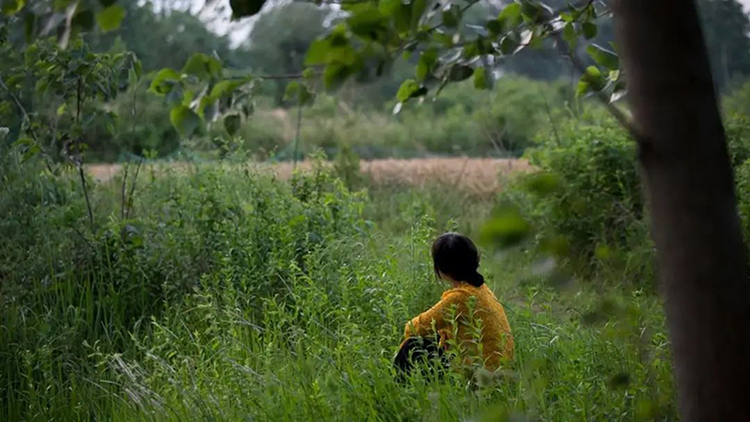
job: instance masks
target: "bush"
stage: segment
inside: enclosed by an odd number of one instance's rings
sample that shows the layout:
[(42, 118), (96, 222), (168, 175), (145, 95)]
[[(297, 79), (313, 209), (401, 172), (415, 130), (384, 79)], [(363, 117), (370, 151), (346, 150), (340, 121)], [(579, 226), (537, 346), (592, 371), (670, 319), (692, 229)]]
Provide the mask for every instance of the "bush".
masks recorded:
[[(500, 203), (520, 207), (523, 215), (530, 219), (540, 245), (563, 255), (572, 265), (575, 271), (590, 277), (637, 284), (652, 284), (654, 276), (654, 249), (648, 233), (648, 220), (639, 175), (635, 144), (621, 127), (601, 110), (595, 109), (577, 119), (567, 119), (559, 126), (542, 131), (537, 137), (538, 146), (528, 151), (527, 156), (532, 164), (541, 170), (536, 173), (518, 178), (509, 190), (500, 195)], [(726, 119), (725, 126), (730, 159), (736, 173), (739, 211), (745, 227), (745, 239), (750, 237), (750, 122), (746, 116), (731, 113)]]
[(520, 205), (532, 222), (531, 227), (539, 232), (539, 241), (543, 243), (561, 235), (565, 245), (556, 244), (558, 249), (572, 264), (576, 271), (596, 274), (597, 270), (608, 268), (611, 274), (621, 274), (622, 280), (637, 284), (652, 282), (653, 275), (651, 243), (648, 234), (637, 164), (635, 144), (626, 132), (612, 119), (595, 111), (578, 119), (565, 120), (559, 127), (541, 132), (537, 139), (539, 146), (526, 153), (530, 161), (540, 172), (520, 178), (508, 193), (501, 195), (501, 201)]
[[(446, 155), (495, 156), (517, 156), (532, 143), (533, 134), (550, 123), (559, 112), (553, 110), (563, 104), (567, 95), (565, 86), (557, 83), (540, 83), (517, 77), (502, 77), (491, 91), (479, 91), (468, 85), (450, 86), (433, 101), (407, 103), (399, 115), (391, 115), (392, 103), (384, 110), (374, 110), (367, 108), (353, 108), (341, 99), (323, 94), (318, 95), (312, 105), (303, 109), (303, 113), (298, 154), (304, 157), (321, 148), (331, 158), (336, 156), (340, 148), (347, 146), (364, 159), (399, 157), (404, 158), (434, 154)], [(260, 95), (257, 99), (257, 111), (244, 120), (235, 137), (228, 136), (219, 122), (183, 144), (183, 148), (210, 154), (218, 150), (244, 151), (250, 156), (260, 159), (272, 157), (282, 160), (292, 159), (297, 123), (297, 108), (273, 108), (273, 101)]]

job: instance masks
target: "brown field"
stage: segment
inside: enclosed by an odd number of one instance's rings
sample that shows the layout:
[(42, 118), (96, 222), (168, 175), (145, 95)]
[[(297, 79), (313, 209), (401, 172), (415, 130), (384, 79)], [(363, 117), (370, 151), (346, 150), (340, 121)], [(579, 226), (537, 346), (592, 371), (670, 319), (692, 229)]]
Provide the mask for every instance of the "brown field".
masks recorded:
[[(428, 184), (441, 184), (480, 194), (488, 194), (502, 189), (503, 176), (513, 173), (530, 171), (531, 167), (527, 161), (519, 159), (503, 159), (451, 157), (451, 158), (387, 159), (360, 162), (360, 172), (375, 185), (402, 184), (416, 186)], [(98, 181), (107, 182), (123, 169), (121, 164), (93, 164), (87, 166), (87, 171)], [(293, 171), (293, 164), (289, 162), (272, 164), (260, 163), (251, 165), (259, 170), (273, 172), (281, 179), (288, 179)], [(296, 164), (301, 171), (309, 171), (312, 167), (312, 162), (306, 161)], [(184, 164), (174, 163), (173, 166), (177, 168), (184, 167)]]

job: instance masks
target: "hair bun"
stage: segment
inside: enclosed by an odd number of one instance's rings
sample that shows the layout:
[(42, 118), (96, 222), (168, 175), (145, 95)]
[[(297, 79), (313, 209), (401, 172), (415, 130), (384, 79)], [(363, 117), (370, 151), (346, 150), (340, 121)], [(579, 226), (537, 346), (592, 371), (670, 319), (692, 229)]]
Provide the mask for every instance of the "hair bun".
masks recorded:
[(475, 271), (467, 277), (467, 282), (475, 287), (479, 287), (483, 285), (484, 283), (484, 278), (479, 272)]

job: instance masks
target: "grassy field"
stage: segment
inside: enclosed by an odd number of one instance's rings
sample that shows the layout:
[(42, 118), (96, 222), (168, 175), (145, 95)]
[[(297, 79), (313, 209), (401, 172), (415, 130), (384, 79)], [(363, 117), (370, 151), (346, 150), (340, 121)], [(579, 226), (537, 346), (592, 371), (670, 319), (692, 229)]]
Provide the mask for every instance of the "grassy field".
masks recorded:
[(676, 420), (670, 361), (660, 304), (652, 293), (573, 278), (560, 284), (545, 258), (522, 246), (498, 251), (484, 244), (482, 270), (507, 310), (517, 345), (517, 361), (499, 376), (477, 372), (473, 380), (455, 374), (441, 381), (412, 378), (405, 385), (395, 382), (390, 364), (406, 320), (436, 302), (443, 287), (432, 278), (429, 245), (439, 232), (456, 229), (476, 237), (495, 205), (495, 198), (438, 181), (408, 188), (397, 184), (375, 184), (353, 193), (323, 167), (282, 181), (252, 166), (210, 164), (190, 166), (187, 172), (159, 166), (143, 167), (129, 212), (123, 212), (121, 173), (92, 188), (94, 228), (89, 227), (84, 199), (73, 173), (60, 179), (23, 170), (19, 161), (9, 160), (3, 167), (1, 246), (0, 420), (257, 420), (371, 420), (376, 421), (489, 420), (606, 421)]

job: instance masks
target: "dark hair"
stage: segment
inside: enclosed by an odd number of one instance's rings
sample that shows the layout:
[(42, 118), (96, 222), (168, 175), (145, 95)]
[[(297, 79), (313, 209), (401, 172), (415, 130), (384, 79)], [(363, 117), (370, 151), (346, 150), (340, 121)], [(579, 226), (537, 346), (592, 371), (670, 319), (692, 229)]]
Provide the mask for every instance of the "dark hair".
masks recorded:
[(476, 271), (479, 265), (480, 257), (478, 251), (474, 243), (467, 237), (457, 233), (445, 233), (437, 238), (432, 246), (432, 254), (434, 269), (436, 276), (440, 277), (440, 273), (448, 275), (457, 281), (466, 282), (476, 287), (480, 287), (484, 282), (483, 276)]

